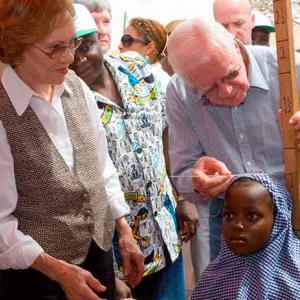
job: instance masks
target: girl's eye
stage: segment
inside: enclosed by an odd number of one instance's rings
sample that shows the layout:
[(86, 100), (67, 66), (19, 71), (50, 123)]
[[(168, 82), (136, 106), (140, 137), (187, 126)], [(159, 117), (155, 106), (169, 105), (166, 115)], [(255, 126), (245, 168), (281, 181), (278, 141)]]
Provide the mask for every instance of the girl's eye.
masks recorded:
[(256, 221), (259, 217), (259, 215), (258, 214), (254, 212), (250, 212), (249, 214), (248, 212), (248, 219), (252, 221)]
[(224, 219), (227, 220), (232, 220), (234, 216), (233, 213), (229, 212), (224, 212)]

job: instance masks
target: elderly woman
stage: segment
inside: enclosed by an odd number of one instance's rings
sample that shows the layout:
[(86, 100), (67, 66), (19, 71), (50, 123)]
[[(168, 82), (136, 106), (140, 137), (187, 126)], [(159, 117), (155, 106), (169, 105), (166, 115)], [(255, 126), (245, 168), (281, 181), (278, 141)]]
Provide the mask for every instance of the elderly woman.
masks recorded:
[(118, 45), (120, 52), (135, 51), (143, 55), (150, 63), (153, 74), (160, 84), (163, 91), (165, 91), (170, 79), (170, 76), (163, 70), (161, 66), (160, 61), (164, 59), (166, 55), (167, 40), (168, 36), (165, 27), (160, 23), (156, 21), (151, 19), (137, 17), (130, 20), (128, 25), (125, 29), (124, 34), (121, 39), (119, 46)]
[(77, 3), (86, 6), (92, 15), (94, 19), (98, 29), (98, 38), (100, 42), (100, 46), (103, 53), (104, 53), (108, 52), (111, 46), (111, 20), (112, 16), (111, 11), (111, 7), (108, 1), (104, 0), (73, 0), (73, 3)]
[(104, 129), (98, 122), (99, 117), (93, 96), (89, 90), (74, 73), (68, 71), (68, 67), (72, 62), (75, 49), (79, 46), (81, 41), (75, 38), (72, 3), (68, 0), (46, 0), (42, 1), (0, 0), (0, 60), (6, 64), (1, 80), (0, 89), (0, 266), (3, 274), (4, 299), (66, 299), (79, 300), (114, 299), (114, 277), (111, 246), (115, 220), (121, 239), (120, 249), (124, 259), (133, 262), (133, 275), (128, 275), (129, 269), (124, 271), (134, 286), (139, 280), (139, 268), (143, 268), (141, 251), (136, 246), (131, 231), (124, 217), (130, 210), (125, 203), (116, 172), (108, 154)]

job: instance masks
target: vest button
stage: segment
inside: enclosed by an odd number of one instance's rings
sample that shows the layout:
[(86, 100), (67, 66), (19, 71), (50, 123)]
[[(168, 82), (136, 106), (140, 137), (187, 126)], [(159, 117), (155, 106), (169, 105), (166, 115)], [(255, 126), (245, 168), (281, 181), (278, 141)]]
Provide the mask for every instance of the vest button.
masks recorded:
[(85, 209), (84, 215), (87, 217), (91, 216), (92, 214), (92, 213), (91, 209)]
[(83, 200), (88, 200), (89, 198), (89, 196), (87, 192), (82, 192), (80, 198)]
[(95, 228), (94, 224), (89, 224), (88, 227), (89, 232), (92, 234), (94, 234), (95, 230)]

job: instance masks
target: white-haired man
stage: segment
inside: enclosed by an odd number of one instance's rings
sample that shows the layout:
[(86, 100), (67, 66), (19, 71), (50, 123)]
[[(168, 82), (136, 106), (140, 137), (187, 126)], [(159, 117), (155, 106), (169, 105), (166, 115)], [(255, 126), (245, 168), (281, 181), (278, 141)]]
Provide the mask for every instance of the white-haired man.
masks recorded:
[[(195, 202), (213, 199), (210, 203), (210, 240), (211, 258), (215, 257), (219, 250), (219, 240), (221, 231), (223, 195), (235, 174), (262, 170), (284, 182), (284, 170), (283, 155), (280, 130), (278, 124), (277, 114), (280, 106), (279, 85), (277, 74), (276, 52), (268, 47), (243, 46), (217, 22), (208, 23), (199, 19), (194, 19), (186, 22), (178, 27), (170, 36), (168, 50), (169, 60), (177, 75), (173, 76), (167, 91), (167, 112), (170, 134), (170, 154), (173, 177), (175, 175), (177, 188), (185, 198)], [(297, 131), (300, 127), (300, 116), (299, 112), (291, 118), (290, 122)], [(300, 72), (300, 60), (298, 55), (297, 60), (297, 68)]]
[(214, 17), (216, 21), (222, 24), (225, 28), (246, 45), (251, 44), (252, 42), (252, 38), (251, 36), (254, 25), (255, 17), (251, 10), (251, 6), (248, 0), (215, 0), (214, 2), (213, 9)]

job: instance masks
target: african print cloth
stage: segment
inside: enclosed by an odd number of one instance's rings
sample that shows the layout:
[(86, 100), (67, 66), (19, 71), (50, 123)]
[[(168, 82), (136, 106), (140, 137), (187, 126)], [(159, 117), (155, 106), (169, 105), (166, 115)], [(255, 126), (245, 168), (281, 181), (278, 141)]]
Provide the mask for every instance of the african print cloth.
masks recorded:
[[(149, 63), (141, 56), (134, 52), (121, 53), (120, 57), (105, 57), (105, 65), (112, 74), (123, 102), (123, 107), (118, 106), (115, 102), (95, 92), (95, 97), (102, 114), (101, 121), (106, 131), (109, 153), (117, 170), (122, 188), (125, 194), (125, 198), (132, 211), (126, 219), (131, 227), (134, 235), (145, 257), (145, 276), (162, 269), (166, 264), (166, 249), (173, 263), (178, 257), (181, 250), (181, 242), (177, 233), (177, 225), (175, 213), (176, 202), (172, 192), (172, 187), (166, 172), (163, 149), (162, 136), (166, 126), (165, 109), (165, 94), (158, 89), (151, 71)], [(118, 263), (118, 253), (114, 252)]]
[(291, 220), (292, 201), (290, 196), (286, 189), (281, 183), (274, 181), (269, 177), (262, 173), (256, 173), (245, 177), (253, 178), (262, 184), (271, 194), (276, 207), (276, 215), (271, 236), (266, 248), (250, 255), (244, 256), (237, 255), (230, 251), (222, 236), (221, 251), (217, 258), (209, 265), (200, 278), (194, 290), (191, 298), (192, 300), (201, 299), (233, 300), (240, 299), (258, 300), (267, 299), (273, 300), (278, 299), (300, 299), (300, 242), (292, 231)]

